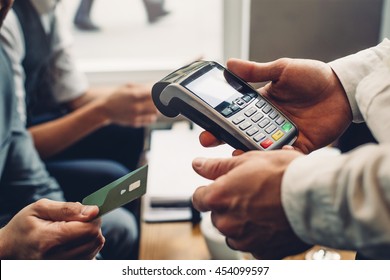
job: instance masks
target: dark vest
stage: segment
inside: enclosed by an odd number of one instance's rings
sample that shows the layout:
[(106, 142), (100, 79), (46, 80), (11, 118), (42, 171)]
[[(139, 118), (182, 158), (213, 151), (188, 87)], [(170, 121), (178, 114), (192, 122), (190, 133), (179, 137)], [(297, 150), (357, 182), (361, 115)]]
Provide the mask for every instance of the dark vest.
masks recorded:
[[(55, 58), (53, 50), (53, 33), (47, 35), (43, 27), (38, 13), (29, 0), (22, 0), (14, 2), (13, 10), (17, 16), (23, 32), (25, 44), (25, 56), (22, 62), (26, 77), (25, 78), (27, 125), (28, 126), (41, 122), (49, 115), (62, 115), (62, 108), (54, 101), (53, 94), (53, 86), (55, 73), (53, 63)], [(56, 23), (53, 19), (52, 26), (52, 31)]]

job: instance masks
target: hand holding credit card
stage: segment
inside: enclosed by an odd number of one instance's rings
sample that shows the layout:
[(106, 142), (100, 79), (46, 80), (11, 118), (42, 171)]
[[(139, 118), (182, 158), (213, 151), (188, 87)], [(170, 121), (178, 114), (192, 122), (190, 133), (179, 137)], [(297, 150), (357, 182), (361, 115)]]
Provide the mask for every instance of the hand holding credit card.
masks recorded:
[(148, 164), (114, 181), (93, 193), (83, 199), (82, 204), (87, 205), (97, 205), (99, 208), (99, 217), (134, 200), (140, 197), (146, 193)]

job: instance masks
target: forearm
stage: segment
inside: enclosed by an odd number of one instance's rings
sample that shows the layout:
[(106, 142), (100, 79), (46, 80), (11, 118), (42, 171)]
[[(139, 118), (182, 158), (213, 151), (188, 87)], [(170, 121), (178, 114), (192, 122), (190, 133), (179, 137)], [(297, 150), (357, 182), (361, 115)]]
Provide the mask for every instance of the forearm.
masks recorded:
[(109, 124), (109, 120), (104, 113), (104, 111), (102, 103), (98, 101), (94, 101), (63, 117), (49, 122), (34, 126), (29, 128), (29, 130), (33, 138), (36, 149), (42, 158), (47, 158), (65, 149), (89, 134), (98, 129)]
[(71, 101), (67, 103), (68, 107), (72, 110), (74, 110), (78, 109), (87, 104), (99, 98), (106, 97), (114, 92), (115, 89), (111, 87), (101, 87), (97, 88), (91, 88), (87, 90), (84, 94), (79, 97), (74, 99)]
[[(303, 240), (311, 244), (320, 244), (341, 249), (358, 250), (368, 257), (377, 258), (389, 258), (390, 238), (390, 187), (390, 175), (388, 171), (390, 167), (390, 145), (372, 145), (365, 146), (345, 155), (312, 155), (300, 158), (293, 162), (286, 172), (282, 184), (282, 197), (283, 205), (289, 221), (297, 235)], [(388, 255), (375, 255), (375, 250), (379, 247), (383, 247), (380, 251)]]
[(11, 256), (10, 249), (7, 245), (7, 241), (8, 239), (6, 235), (5, 233), (4, 235), (5, 227), (2, 228), (0, 228), (0, 259), (3, 260), (12, 258)]

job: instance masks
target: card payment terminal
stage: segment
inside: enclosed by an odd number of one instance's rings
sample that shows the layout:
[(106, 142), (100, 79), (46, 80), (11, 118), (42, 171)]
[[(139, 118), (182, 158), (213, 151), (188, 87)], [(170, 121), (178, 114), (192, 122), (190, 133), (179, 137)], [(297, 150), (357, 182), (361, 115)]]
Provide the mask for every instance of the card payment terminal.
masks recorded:
[(279, 110), (247, 83), (216, 62), (210, 61), (196, 61), (173, 72), (155, 84), (152, 90), (153, 101), (162, 114), (169, 117), (176, 117), (180, 113), (234, 148), (245, 151), (252, 150), (270, 150), (280, 148), (284, 145), (290, 145), (296, 140), (298, 131), (295, 125)]

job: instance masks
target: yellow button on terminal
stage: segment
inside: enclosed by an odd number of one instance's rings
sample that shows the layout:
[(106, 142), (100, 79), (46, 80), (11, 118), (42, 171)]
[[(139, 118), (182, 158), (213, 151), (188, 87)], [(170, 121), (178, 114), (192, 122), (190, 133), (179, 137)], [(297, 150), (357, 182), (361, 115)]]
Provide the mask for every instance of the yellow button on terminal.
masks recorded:
[(272, 138), (276, 141), (278, 141), (283, 135), (284, 137), (284, 133), (280, 130), (277, 131), (277, 132), (272, 135)]

